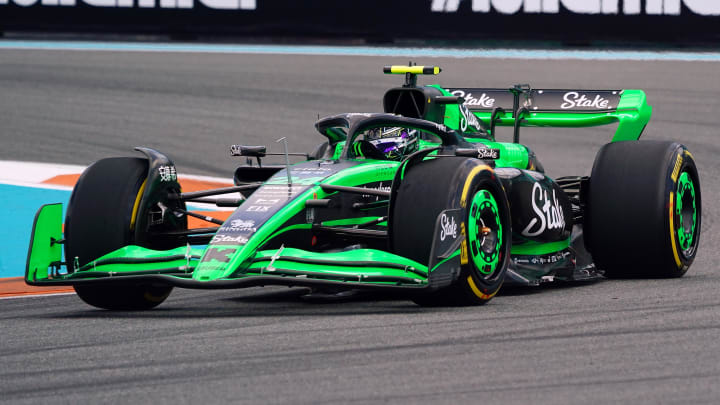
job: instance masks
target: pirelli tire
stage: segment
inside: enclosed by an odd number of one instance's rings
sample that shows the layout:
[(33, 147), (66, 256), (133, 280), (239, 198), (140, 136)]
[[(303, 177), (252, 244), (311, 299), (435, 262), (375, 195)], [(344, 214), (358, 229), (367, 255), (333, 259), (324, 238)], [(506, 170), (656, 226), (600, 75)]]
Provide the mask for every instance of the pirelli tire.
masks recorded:
[[(134, 242), (134, 217), (137, 213), (140, 197), (143, 191), (148, 170), (148, 159), (128, 157), (100, 159), (85, 170), (74, 187), (67, 210), (65, 225), (65, 254), (69, 269), (78, 268), (103, 255)], [(100, 308), (111, 310), (141, 310), (150, 309), (162, 303), (172, 291), (172, 287), (148, 284), (120, 285), (87, 284), (73, 286), (77, 294), (87, 304)]]
[(597, 153), (589, 183), (585, 221), (585, 243), (599, 269), (603, 270), (608, 278), (665, 278), (680, 277), (685, 274), (695, 258), (699, 243), (702, 210), (700, 183), (694, 158), (685, 146), (674, 142), (660, 141), (626, 141), (607, 144)]
[(415, 303), (425, 306), (460, 306), (485, 304), (495, 296), (503, 283), (510, 258), (511, 228), (509, 203), (502, 185), (491, 167), (481, 160), (470, 158), (446, 157), (423, 161), (412, 166), (406, 171), (391, 205), (390, 230), (391, 245), (394, 252), (428, 265), (436, 220), (443, 210), (461, 208), (463, 221), (458, 227), (463, 238), (461, 244), (461, 270), (458, 278), (450, 286), (413, 297)]

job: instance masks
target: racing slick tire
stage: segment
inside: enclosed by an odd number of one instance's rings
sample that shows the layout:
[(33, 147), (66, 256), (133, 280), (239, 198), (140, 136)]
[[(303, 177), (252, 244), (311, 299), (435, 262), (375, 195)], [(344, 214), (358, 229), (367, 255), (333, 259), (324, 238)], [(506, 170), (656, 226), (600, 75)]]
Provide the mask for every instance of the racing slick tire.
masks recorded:
[(449, 157), (424, 161), (412, 166), (406, 171), (391, 205), (390, 222), (391, 245), (394, 252), (424, 264), (428, 264), (437, 216), (445, 209), (461, 208), (463, 221), (458, 227), (463, 238), (461, 244), (461, 268), (459, 276), (451, 285), (413, 297), (413, 301), (422, 306), (452, 306), (485, 304), (496, 295), (502, 285), (510, 258), (511, 228), (509, 203), (503, 188), (493, 169), (478, 159)]
[[(148, 170), (148, 160), (141, 158), (119, 157), (99, 160), (84, 171), (73, 190), (67, 210), (65, 225), (65, 255), (69, 268), (83, 265), (105, 254), (134, 242), (133, 215), (136, 211), (144, 186)], [(147, 284), (132, 285), (98, 285), (75, 285), (74, 289), (79, 297), (88, 304), (100, 308), (111, 310), (139, 310), (150, 309), (162, 303), (170, 294), (172, 287)]]
[(701, 225), (701, 194), (698, 173), (692, 154), (681, 144), (665, 141), (622, 141), (608, 144), (601, 148), (596, 157), (589, 182), (585, 220), (585, 243), (597, 267), (605, 272), (607, 278), (670, 278), (684, 275), (693, 261), (697, 252)]

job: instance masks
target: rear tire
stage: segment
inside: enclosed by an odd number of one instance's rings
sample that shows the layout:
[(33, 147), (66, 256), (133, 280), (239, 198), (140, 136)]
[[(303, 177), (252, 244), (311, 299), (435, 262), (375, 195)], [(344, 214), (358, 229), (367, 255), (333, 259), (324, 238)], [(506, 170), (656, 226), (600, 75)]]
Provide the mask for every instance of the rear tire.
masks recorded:
[[(462, 221), (459, 227), (463, 236), (460, 275), (451, 285), (425, 294), (416, 296), (413, 301), (422, 306), (478, 305), (487, 303), (500, 290), (510, 257), (511, 233), (508, 201), (502, 186), (491, 168), (479, 160), (466, 158), (441, 158), (421, 162), (413, 166), (406, 172), (391, 208), (390, 219), (392, 248), (395, 253), (428, 265), (437, 216), (444, 210), (451, 208), (463, 208)], [(484, 237), (479, 231), (484, 227), (490, 228), (490, 233)]]
[(699, 177), (693, 157), (684, 146), (674, 142), (656, 141), (626, 141), (607, 144), (598, 153), (593, 166), (588, 193), (588, 205), (585, 217), (585, 242), (598, 268), (605, 271), (605, 276), (613, 278), (658, 278), (679, 277), (685, 274), (695, 257), (699, 241), (701, 222), (701, 199)]
[[(84, 171), (73, 190), (68, 207), (65, 224), (65, 254), (69, 269), (77, 270), (74, 266), (76, 256), (78, 266), (82, 266), (103, 255), (134, 242), (134, 228), (133, 213), (137, 213), (137, 206), (143, 190), (148, 170), (148, 161), (142, 158), (120, 157), (99, 160)], [(153, 308), (163, 302), (172, 291), (172, 287), (147, 284), (121, 286), (115, 285), (74, 285), (75, 291), (82, 300), (95, 307), (113, 310), (141, 310)]]

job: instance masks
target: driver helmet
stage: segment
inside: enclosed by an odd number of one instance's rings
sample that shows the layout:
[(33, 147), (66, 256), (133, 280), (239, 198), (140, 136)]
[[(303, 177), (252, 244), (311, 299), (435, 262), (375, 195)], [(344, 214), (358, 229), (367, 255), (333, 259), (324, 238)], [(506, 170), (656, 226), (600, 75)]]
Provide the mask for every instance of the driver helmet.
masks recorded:
[(418, 150), (419, 146), (418, 135), (418, 130), (399, 127), (386, 127), (382, 128), (377, 128), (368, 132), (365, 137), (372, 145), (388, 159), (395, 160), (401, 160), (406, 156)]

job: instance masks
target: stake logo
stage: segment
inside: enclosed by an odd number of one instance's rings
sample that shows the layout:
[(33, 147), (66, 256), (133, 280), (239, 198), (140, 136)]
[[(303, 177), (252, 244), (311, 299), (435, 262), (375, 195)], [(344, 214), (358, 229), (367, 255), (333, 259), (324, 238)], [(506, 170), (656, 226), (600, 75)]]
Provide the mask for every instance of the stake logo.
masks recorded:
[(496, 160), (500, 158), (500, 149), (478, 148), (478, 159), (485, 159)]
[(589, 99), (585, 94), (581, 94), (577, 92), (567, 92), (563, 97), (564, 103), (559, 107), (562, 109), (571, 109), (577, 107), (581, 107), (603, 109), (609, 109), (609, 100), (604, 98), (597, 94), (593, 99)]
[(221, 234), (216, 234), (212, 240), (212, 244), (225, 244), (229, 243), (232, 244), (244, 245), (248, 242), (248, 238), (241, 236), (236, 236)]
[(472, 93), (467, 93), (463, 90), (459, 89), (455, 90), (450, 93), (455, 96), (464, 97), (465, 101), (464, 105), (469, 106), (475, 106), (484, 108), (489, 109), (495, 107), (495, 99), (490, 97), (486, 93), (482, 93), (478, 98), (473, 97)]
[(525, 236), (530, 237), (538, 236), (547, 230), (557, 229), (561, 229), (565, 226), (564, 215), (564, 211), (556, 196), (554, 189), (552, 193), (552, 199), (549, 198), (547, 190), (543, 190), (539, 183), (534, 183), (531, 196), (532, 208), (536, 215), (529, 223), (521, 233)]
[(470, 3), (472, 12), (481, 13), (488, 13), (492, 11), (502, 14), (514, 14), (518, 13), (533, 14), (558, 14), (562, 8), (572, 13), (580, 14), (637, 15), (641, 14), (652, 15), (681, 15), (684, 7), (694, 14), (710, 16), (720, 15), (720, 1), (716, 0), (432, 0), (430, 11), (440, 13), (454, 13), (458, 11), (462, 3)]
[(459, 105), (459, 110), (461, 114), (460, 121), (460, 130), (465, 133), (468, 129), (468, 127), (475, 131), (480, 131), (481, 125), (478, 120), (476, 116), (471, 112), (468, 109), (465, 105)]
[(449, 236), (451, 236), (453, 240), (457, 238), (457, 225), (454, 217), (447, 217), (444, 212), (441, 217), (440, 224), (441, 229), (440, 236), (440, 240), (443, 241)]

